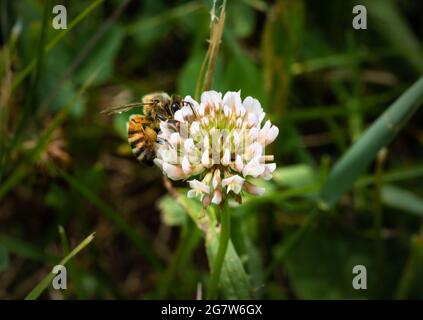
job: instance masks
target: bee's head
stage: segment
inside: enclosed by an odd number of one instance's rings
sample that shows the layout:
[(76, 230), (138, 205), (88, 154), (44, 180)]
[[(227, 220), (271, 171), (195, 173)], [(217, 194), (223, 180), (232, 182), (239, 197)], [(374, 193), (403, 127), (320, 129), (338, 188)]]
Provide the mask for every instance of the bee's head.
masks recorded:
[(172, 95), (171, 99), (170, 100), (169, 110), (172, 115), (182, 107), (183, 101), (181, 97), (176, 95)]

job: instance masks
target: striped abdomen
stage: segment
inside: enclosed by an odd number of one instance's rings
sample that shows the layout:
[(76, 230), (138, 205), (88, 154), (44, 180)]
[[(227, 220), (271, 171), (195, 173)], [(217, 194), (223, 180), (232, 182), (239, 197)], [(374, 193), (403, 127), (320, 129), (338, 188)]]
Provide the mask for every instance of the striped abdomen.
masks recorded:
[(135, 114), (130, 116), (127, 128), (128, 134), (128, 141), (131, 147), (132, 151), (139, 161), (151, 166), (155, 157), (155, 143), (157, 139), (157, 134), (155, 130), (150, 127), (151, 122), (142, 115)]

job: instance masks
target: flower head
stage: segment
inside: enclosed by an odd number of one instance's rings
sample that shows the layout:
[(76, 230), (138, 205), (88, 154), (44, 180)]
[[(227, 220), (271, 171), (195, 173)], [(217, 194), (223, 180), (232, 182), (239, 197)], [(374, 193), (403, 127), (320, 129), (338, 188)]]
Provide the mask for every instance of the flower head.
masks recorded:
[(242, 191), (260, 196), (265, 190), (252, 184), (250, 180), (256, 178), (271, 179), (272, 174), (276, 167), (276, 163), (267, 163), (273, 161), (273, 156), (265, 154), (265, 147), (275, 140), (280, 130), (268, 120), (262, 125), (265, 115), (259, 101), (251, 97), (241, 100), (240, 92), (228, 92), (222, 97), (221, 93), (214, 91), (207, 91), (202, 94), (200, 104), (189, 96), (184, 99), (187, 104), (175, 113), (174, 120), (161, 123), (158, 139), (161, 143), (157, 145), (157, 156), (155, 162), (161, 169), (165, 175), (174, 180), (188, 180), (191, 189), (188, 193), (189, 197), (199, 197), (205, 206), (211, 203), (219, 204), (228, 197), (232, 196), (240, 201)]

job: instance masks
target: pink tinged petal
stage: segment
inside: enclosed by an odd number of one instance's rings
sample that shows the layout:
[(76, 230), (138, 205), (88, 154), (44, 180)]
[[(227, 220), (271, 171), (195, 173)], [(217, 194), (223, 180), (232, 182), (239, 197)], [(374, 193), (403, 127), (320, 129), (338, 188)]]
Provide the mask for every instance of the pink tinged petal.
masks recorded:
[(263, 153), (263, 149), (262, 145), (257, 142), (254, 142), (251, 146), (254, 158), (260, 158), (260, 157)]
[(215, 204), (220, 204), (222, 201), (222, 194), (220, 190), (215, 190), (213, 194), (213, 198), (212, 198), (211, 202)]
[(201, 97), (201, 101), (202, 103), (215, 104), (219, 104), (221, 100), (222, 94), (218, 92), (213, 90), (209, 90), (202, 93)]
[(259, 132), (259, 136), (258, 138), (260, 143), (264, 145), (265, 145), (268, 131), (269, 131), (271, 124), (269, 120), (267, 120), (265, 124), (261, 130)]
[(167, 123), (168, 122), (163, 121), (160, 123), (160, 127), (161, 135), (167, 140), (174, 131), (170, 129), (170, 128)]
[(205, 115), (205, 106), (202, 102), (198, 107), (197, 111), (198, 115), (202, 117), (203, 116)]
[(226, 92), (222, 100), (223, 105), (226, 105), (230, 107), (232, 109), (230, 110), (236, 111), (242, 103), (240, 95), (240, 91), (236, 92), (234, 92), (228, 91), (230, 92)]
[(204, 167), (208, 167), (210, 166), (209, 149), (206, 149), (203, 153), (201, 159), (201, 163)]
[(179, 144), (180, 140), (181, 140), (178, 132), (173, 132), (175, 133), (172, 133), (169, 140), (172, 145), (176, 147)]
[(271, 164), (266, 164), (266, 170), (269, 170), (270, 173), (273, 173), (275, 171), (276, 167), (276, 163), (269, 163)]
[(226, 105), (224, 105), (223, 109), (225, 117), (228, 118), (231, 116), (232, 112), (230, 108)]
[(204, 140), (203, 141), (203, 145), (204, 149), (209, 149), (210, 145), (210, 139), (208, 134), (207, 133), (203, 133)]
[(185, 122), (184, 113), (182, 109), (180, 109), (176, 111), (174, 115), (174, 119), (180, 122)]
[(235, 175), (228, 178), (222, 180), (222, 185), (223, 187), (227, 186), (227, 192), (228, 194), (231, 190), (232, 191), (236, 194), (239, 194), (242, 188), (243, 182), (244, 184), (245, 179), (244, 179), (238, 175)]
[(250, 194), (260, 196), (264, 194), (265, 190), (266, 189), (261, 187), (255, 186), (255, 185), (248, 182), (245, 182), (243, 189)]
[(225, 187), (229, 185), (231, 183), (232, 183), (233, 180), (235, 176), (231, 176), (222, 180), (222, 186)]
[(276, 167), (276, 163), (265, 164), (265, 169), (263, 173), (259, 176), (266, 180), (270, 180), (272, 177), (272, 173), (275, 171)]
[(260, 112), (259, 119), (259, 124), (261, 124), (261, 123), (264, 119), (266, 114), (267, 113), (263, 112), (261, 114)]
[(186, 177), (181, 167), (164, 162), (162, 166), (164, 172), (170, 179), (175, 180), (180, 180)]
[(257, 158), (253, 158), (243, 169), (242, 174), (243, 172), (243, 176), (250, 176), (257, 177), (263, 173), (265, 169), (265, 166), (259, 163), (259, 159)]
[(236, 156), (235, 167), (238, 172), (242, 172), (242, 170), (244, 166), (242, 159), (242, 158), (238, 153)]
[(192, 104), (195, 110), (196, 110), (197, 107), (198, 109), (198, 105), (199, 105), (197, 101), (193, 99), (190, 95), (187, 95), (184, 99), (184, 101)]
[(190, 130), (190, 134), (193, 136), (199, 133), (200, 131), (200, 125), (198, 121), (195, 121), (191, 123)]
[(265, 123), (265, 124), (262, 129), (262, 130), (267, 132), (267, 130), (269, 130), (271, 126), (271, 124), (270, 120), (267, 120)]
[(189, 153), (195, 148), (193, 139), (189, 138), (190, 139), (186, 139), (184, 143), (184, 149), (186, 153)]
[(234, 130), (232, 134), (233, 140), (235, 146), (239, 146), (241, 142), (241, 139), (240, 130)]
[(209, 124), (209, 117), (206, 116), (202, 118), (201, 121), (202, 125), (204, 126), (208, 126)]
[(240, 110), (239, 116), (244, 117), (247, 112), (247, 111), (244, 106), (240, 105), (242, 106), (238, 109)]
[(159, 154), (160, 158), (162, 158), (165, 162), (173, 164), (176, 164), (178, 161), (178, 157), (177, 150), (173, 148), (169, 148), (171, 149), (159, 149), (159, 152), (156, 154)]
[(236, 121), (236, 126), (239, 128), (241, 128), (243, 124), (243, 120), (240, 118), (239, 117)]
[(230, 154), (229, 149), (225, 149), (223, 156), (221, 160), (222, 165), (226, 166), (229, 165), (230, 161)]
[(256, 126), (258, 123), (258, 116), (256, 114), (252, 113), (248, 113), (247, 120), (248, 125), (251, 126)]
[(183, 170), (185, 174), (190, 174), (192, 171), (192, 167), (187, 157), (185, 155), (182, 160), (182, 170)]
[(255, 128), (251, 128), (248, 133), (250, 138), (255, 141), (256, 140), (257, 140), (259, 133), (259, 129), (254, 127)]
[(190, 117), (194, 115), (193, 114), (191, 107), (187, 106), (184, 106), (184, 107), (177, 111), (182, 111), (184, 119), (186, 120), (190, 118)]
[(263, 110), (260, 103), (257, 99), (252, 98), (252, 97), (249, 96), (244, 99), (243, 104), (246, 109), (249, 113), (252, 113), (258, 116), (262, 113)]
[(220, 171), (221, 170), (217, 169), (214, 172), (212, 181), (212, 185), (215, 190), (221, 183), (221, 180)]
[(203, 193), (210, 193), (210, 187), (202, 182), (195, 179), (193, 180), (188, 181), (190, 187), (193, 189)]
[(272, 126), (268, 131), (266, 137), (266, 139), (265, 144), (267, 145), (271, 143), (275, 140), (279, 133), (279, 129), (275, 126)]

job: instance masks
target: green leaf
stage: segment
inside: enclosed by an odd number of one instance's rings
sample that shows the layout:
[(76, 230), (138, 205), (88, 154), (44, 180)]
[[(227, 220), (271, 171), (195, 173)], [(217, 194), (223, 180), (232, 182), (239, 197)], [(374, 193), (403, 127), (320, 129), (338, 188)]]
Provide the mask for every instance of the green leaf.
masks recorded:
[[(225, 299), (252, 299), (252, 290), (250, 282), (240, 258), (237, 253), (231, 241), (229, 241), (219, 281), (219, 287)], [(212, 265), (218, 249), (219, 239), (217, 230), (214, 228), (209, 228), (209, 232), (206, 238), (206, 248), (209, 259), (209, 264)]]
[(277, 183), (283, 186), (289, 186), (287, 187), (297, 188), (312, 184), (316, 182), (316, 176), (314, 170), (308, 165), (301, 164), (297, 165), (294, 165), (280, 168), (275, 171), (273, 175), (273, 180)]
[(79, 69), (79, 70), (75, 75), (73, 79), (79, 83), (83, 83), (94, 71), (98, 69), (101, 63), (101, 68), (93, 84), (94, 85), (99, 85), (108, 79), (113, 73), (114, 64), (115, 58), (123, 40), (123, 36), (124, 34), (122, 29), (118, 27), (114, 27), (113, 26), (90, 54), (89, 57)]
[(322, 208), (331, 208), (343, 194), (350, 189), (354, 182), (366, 169), (370, 163), (376, 156), (379, 150), (386, 145), (392, 140), (407, 121), (417, 110), (423, 99), (423, 76), (389, 107), (362, 135), (347, 151), (335, 165), (329, 174), (321, 192)]
[(154, 4), (156, 6), (155, 11), (159, 11), (163, 13), (151, 16), (153, 13), (148, 13), (141, 17), (134, 23), (130, 24), (127, 28), (127, 33), (134, 37), (135, 42), (141, 47), (151, 46), (156, 41), (163, 37), (172, 30), (172, 22), (177, 19), (188, 17), (192, 18), (193, 13), (199, 9), (203, 8), (203, 4), (196, 1), (190, 2), (171, 8), (159, 8), (163, 5), (159, 1), (155, 1)]
[(399, 283), (396, 294), (396, 299), (423, 299), (423, 293), (422, 289), (423, 285), (423, 244), (421, 236), (416, 235), (411, 238), (411, 243), (410, 254), (408, 259), (404, 267)]
[(407, 212), (423, 217), (423, 199), (422, 199), (413, 193), (407, 190), (397, 187), (393, 185), (387, 185), (382, 188), (382, 200), (385, 205)]
[(238, 13), (228, 17), (228, 27), (233, 29), (236, 37), (242, 38), (247, 37), (251, 34), (255, 27), (255, 15), (253, 9), (244, 2), (238, 1), (240, 2), (230, 2), (229, 5), (228, 12), (234, 12)]
[(171, 196), (167, 195), (160, 199), (158, 206), (161, 211), (161, 216), (164, 223), (170, 226), (179, 226), (184, 225), (187, 221), (187, 215), (183, 208), (175, 203), (175, 200)]

